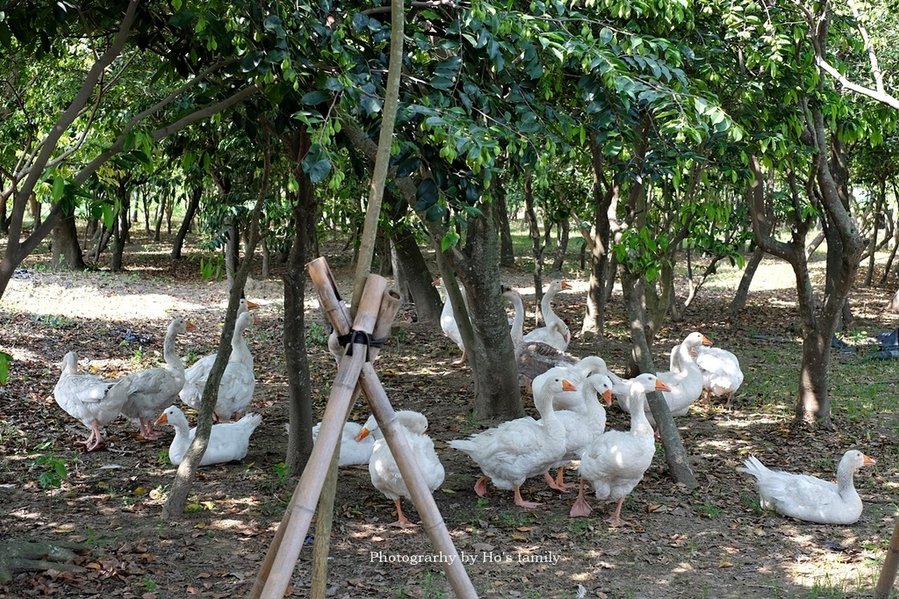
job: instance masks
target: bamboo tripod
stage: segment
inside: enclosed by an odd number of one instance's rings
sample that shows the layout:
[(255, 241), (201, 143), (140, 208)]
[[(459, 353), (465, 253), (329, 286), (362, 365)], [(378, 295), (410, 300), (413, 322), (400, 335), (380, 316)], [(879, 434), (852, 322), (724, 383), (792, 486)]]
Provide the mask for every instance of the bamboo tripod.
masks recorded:
[(355, 390), (358, 384), (366, 396), (371, 410), (395, 459), (433, 547), (444, 559), (440, 560), (450, 585), (458, 598), (476, 598), (477, 594), (464, 568), (437, 506), (418, 468), (391, 404), (370, 361), (370, 340), (373, 334), (385, 337), (400, 305), (396, 292), (388, 291), (386, 279), (377, 275), (369, 275), (353, 322), (345, 304), (340, 298), (335, 282), (324, 258), (318, 258), (307, 265), (310, 277), (319, 294), (322, 310), (340, 336), (353, 333), (352, 339), (340, 361), (322, 420), (322, 425), (311, 455), (288, 505), (250, 594), (251, 599), (281, 599), (287, 589), (322, 490), (327, 469), (338, 446), (344, 424), (351, 409)]

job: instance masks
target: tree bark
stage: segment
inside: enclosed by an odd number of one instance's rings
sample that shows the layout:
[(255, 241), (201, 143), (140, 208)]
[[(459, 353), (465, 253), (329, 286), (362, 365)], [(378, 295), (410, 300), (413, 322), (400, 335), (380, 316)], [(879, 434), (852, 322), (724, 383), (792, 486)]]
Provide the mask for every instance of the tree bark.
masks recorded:
[(868, 265), (865, 279), (864, 286), (871, 287), (873, 283), (873, 279), (880, 221), (884, 218), (883, 213), (883, 206), (886, 194), (885, 184), (885, 180), (881, 179), (876, 200), (874, 212), (872, 237), (869, 243), (870, 253), (868, 259)]
[[(661, 393), (653, 392), (646, 396), (665, 450), (666, 459), (670, 473), (676, 482), (683, 484), (689, 489), (695, 488), (698, 484), (690, 468), (687, 454), (668, 405)], [(643, 283), (640, 278), (629, 273), (621, 267), (621, 278), (633, 346), (632, 351), (632, 360), (637, 365), (639, 372), (656, 373), (647, 339), (648, 335), (645, 329), (645, 316), (643, 294)]]
[(413, 231), (404, 227), (401, 231), (394, 231), (393, 244), (400, 270), (400, 278), (404, 280), (415, 306), (418, 322), (439, 323), (442, 308), (439, 295), (432, 283), (430, 272), (416, 240)]
[(566, 217), (558, 224), (559, 232), (558, 243), (553, 263), (551, 269), (551, 273), (561, 273), (564, 262), (566, 257), (570, 233), (570, 227), (568, 218)]
[[(466, 288), (471, 319), (475, 334), (469, 365), (475, 364), (473, 371), (475, 392), (474, 413), (476, 418), (485, 420), (518, 418), (524, 414), (521, 402), (517, 368), (515, 364), (515, 353), (509, 331), (508, 318), (503, 304), (498, 256), (499, 250), (499, 237), (493, 212), (489, 210), (469, 222), (469, 235), (466, 245), (467, 259), (463, 265), (456, 264), (456, 268)], [(453, 298), (453, 307), (457, 312), (464, 303)], [(439, 245), (439, 239), (434, 243)]]
[(601, 148), (591, 135), (590, 146), (592, 160), (593, 180), (592, 190), (594, 204), (593, 223), (591, 228), (582, 230), (582, 234), (590, 251), (590, 274), (586, 302), (586, 310), (582, 324), (581, 334), (589, 333), (602, 336), (604, 332), (604, 312), (610, 292), (606, 293), (607, 279), (614, 279), (614, 272), (610, 272), (609, 263), (609, 253), (611, 233), (610, 213), (616, 205), (620, 189), (617, 183), (610, 186), (606, 192), (602, 189), (604, 161)]
[(505, 267), (513, 267), (515, 262), (514, 248), (509, 219), (507, 201), (503, 179), (499, 174), (494, 177), (494, 197), (491, 209), (495, 211), (495, 216), (500, 236), (500, 266)]
[(525, 174), (524, 184), (525, 212), (531, 242), (532, 256), (534, 264), (533, 278), (535, 293), (535, 326), (539, 326), (542, 321), (541, 302), (543, 291), (542, 279), (544, 244), (541, 236), (534, 203), (532, 184), (532, 173), (529, 169)]
[(268, 186), (270, 167), (268, 148), (265, 148), (265, 167), (255, 205), (250, 215), (249, 250), (245, 259), (235, 274), (229, 294), (228, 306), (215, 360), (203, 390), (195, 437), (177, 470), (176, 475), (162, 513), (163, 518), (170, 519), (178, 518), (182, 516), (190, 489), (201, 461), (207, 449), (211, 434), (214, 408), (217, 400), (222, 377), (228, 363), (239, 303), (244, 294), (244, 288), (252, 262), (252, 255), (258, 241), (260, 218)]
[(53, 230), (53, 236), (51, 264), (55, 269), (84, 270), (86, 266), (83, 259), (83, 253), (78, 240), (74, 214), (59, 218)]
[(182, 252), (185, 239), (187, 234), (191, 228), (192, 222), (198, 209), (203, 192), (203, 187), (201, 183), (194, 187), (187, 206), (185, 215), (174, 240), (171, 255), (172, 259), (179, 260), (182, 258)]
[(746, 265), (737, 290), (729, 308), (730, 319), (736, 319), (739, 313), (745, 306), (753, 277), (765, 254), (761, 247), (756, 245), (752, 255)]
[[(465, 285), (473, 309), (471, 315), (472, 331), (467, 331), (468, 314), (457, 288), (451, 299), (464, 344), (470, 348), (468, 363), (472, 370), (475, 392), (473, 411), (477, 418), (517, 418), (523, 414), (514, 350), (509, 332), (508, 321), (500, 291), (499, 240), (494, 211), (488, 210), (469, 221), (468, 236), (464, 253), (458, 246), (441, 253), (440, 244), (445, 232), (441, 223), (429, 222), (424, 214), (419, 214), (438, 255), (438, 262), (448, 293), (454, 293), (452, 282), (456, 272)], [(353, 122), (345, 119), (343, 129), (353, 146), (371, 161), (374, 157), (376, 146), (366, 133)], [(390, 174), (399, 191), (410, 205), (415, 204), (417, 187), (411, 178), (396, 176), (395, 168), (390, 168)]]
[(284, 141), (295, 179), (300, 183), (293, 199), (294, 237), (283, 278), (284, 284), (284, 348), (289, 397), (289, 430), (287, 453), (285, 460), (291, 475), (300, 475), (312, 451), (313, 444), (311, 430), (314, 424), (312, 410), (312, 388), (305, 342), (304, 304), (305, 300), (306, 264), (311, 258), (310, 249), (318, 216), (318, 207), (313, 185), (302, 167), (302, 162), (312, 144), (307, 129), (301, 128), (288, 135)]

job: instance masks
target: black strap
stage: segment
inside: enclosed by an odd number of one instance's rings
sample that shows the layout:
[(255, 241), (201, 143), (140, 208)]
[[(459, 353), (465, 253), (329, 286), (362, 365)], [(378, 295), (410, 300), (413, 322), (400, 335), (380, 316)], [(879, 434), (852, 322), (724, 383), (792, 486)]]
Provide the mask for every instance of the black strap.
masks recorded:
[(370, 361), (370, 349), (383, 347), (388, 338), (374, 338), (369, 334), (363, 331), (351, 330), (347, 335), (338, 335), (337, 339), (339, 344), (343, 347), (349, 346), (345, 354), (353, 356), (353, 345), (358, 344), (364, 344), (366, 347), (366, 362)]

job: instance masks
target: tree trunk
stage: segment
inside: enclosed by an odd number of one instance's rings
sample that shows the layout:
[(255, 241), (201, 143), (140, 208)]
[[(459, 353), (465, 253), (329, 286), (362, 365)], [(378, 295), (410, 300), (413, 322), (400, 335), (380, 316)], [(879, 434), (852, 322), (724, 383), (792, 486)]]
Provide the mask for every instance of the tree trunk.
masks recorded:
[(495, 211), (495, 216), (500, 236), (500, 266), (505, 267), (510, 267), (514, 266), (515, 261), (513, 240), (512, 240), (504, 182), (500, 175), (495, 175), (493, 184), (494, 198), (491, 208)]
[(885, 180), (880, 180), (880, 186), (876, 201), (874, 212), (872, 237), (869, 243), (870, 252), (867, 270), (864, 285), (867, 287), (872, 287), (875, 264), (879, 226), (883, 218), (883, 206), (886, 194), (885, 185)]
[(592, 187), (594, 206), (593, 223), (591, 228), (582, 230), (585, 242), (591, 253), (589, 283), (586, 300), (586, 312), (582, 323), (581, 334), (589, 333), (602, 336), (604, 331), (604, 312), (610, 292), (606, 291), (608, 279), (614, 280), (614, 271), (610, 272), (608, 251), (610, 246), (611, 232), (610, 213), (611, 207), (616, 205), (620, 189), (617, 184), (612, 185), (608, 191), (604, 193), (602, 185), (602, 171), (604, 163), (601, 149), (592, 135), (590, 145), (592, 159), (593, 181)]
[(51, 261), (52, 267), (56, 269), (83, 270), (86, 266), (83, 259), (83, 254), (78, 239), (74, 214), (59, 219), (53, 229), (53, 237)]
[(411, 229), (405, 228), (394, 232), (393, 245), (395, 250), (400, 271), (399, 275), (405, 282), (415, 306), (418, 322), (439, 323), (442, 308), (439, 295), (432, 282), (429, 270)]
[[(829, 363), (832, 332), (824, 331), (805, 336), (802, 347), (802, 360), (799, 389), (799, 398), (796, 404), (795, 421), (800, 422), (813, 426), (817, 424), (825, 427), (829, 426), (829, 410), (830, 406), (828, 389), (829, 375)], [(827, 414), (827, 418), (819, 417)]]
[(283, 279), (284, 283), (284, 347), (289, 396), (289, 418), (290, 428), (285, 461), (292, 476), (297, 476), (301, 473), (312, 451), (313, 445), (311, 431), (313, 425), (312, 402), (312, 388), (305, 342), (305, 330), (304, 311), (306, 272), (305, 265), (312, 257), (309, 252), (315, 233), (315, 226), (318, 216), (318, 208), (313, 185), (302, 167), (302, 163), (312, 143), (307, 131), (301, 128), (288, 135), (284, 141), (299, 188), (294, 195), (293, 217), (295, 233)]
[(568, 218), (564, 218), (559, 224), (559, 234), (558, 243), (553, 264), (551, 268), (551, 272), (556, 273), (561, 273), (564, 262), (566, 257), (570, 233), (570, 227)]
[(764, 251), (757, 244), (752, 255), (747, 263), (739, 285), (735, 295), (730, 305), (729, 312), (731, 319), (735, 319), (746, 303), (752, 280), (764, 256)]
[(181, 259), (184, 242), (198, 208), (203, 192), (203, 186), (201, 184), (194, 187), (185, 214), (174, 241), (171, 253), (171, 257), (176, 260)]
[[(683, 484), (689, 489), (695, 488), (698, 484), (690, 468), (687, 454), (667, 403), (661, 393), (653, 392), (646, 396), (665, 450), (666, 459), (670, 473), (676, 482)], [(645, 318), (643, 292), (643, 284), (640, 278), (628, 273), (622, 266), (621, 277), (633, 345), (632, 360), (637, 365), (639, 372), (656, 373), (647, 339), (649, 334), (645, 329)]]
[(32, 230), (37, 229), (41, 225), (42, 221), (41, 217), (42, 207), (41, 203), (37, 201), (36, 196), (33, 192), (29, 197), (28, 201), (33, 220), (33, 225)]
[[(0, 198), (0, 235), (7, 235), (9, 232), (9, 220), (7, 216), (7, 212), (8, 198)], [(2, 185), (0, 185), (0, 190), (2, 190)]]
[(232, 220), (228, 226), (227, 231), (227, 241), (224, 250), (224, 258), (226, 269), (226, 273), (229, 284), (234, 280), (234, 276), (239, 264), (240, 242), (240, 229), (239, 225), (236, 221)]
[(120, 213), (116, 218), (112, 229), (113, 237), (113, 241), (110, 267), (113, 272), (121, 272), (123, 268), (124, 238), (121, 231), (123, 226)]
[(535, 315), (536, 319), (535, 326), (539, 326), (542, 321), (541, 302), (543, 291), (542, 281), (543, 257), (545, 245), (542, 241), (534, 203), (532, 184), (532, 173), (529, 169), (525, 174), (524, 191), (526, 214), (531, 242), (534, 267), (533, 277), (535, 293)]
[[(476, 418), (485, 420), (498, 419), (506, 420), (521, 417), (524, 413), (522, 405), (514, 349), (509, 331), (508, 318), (503, 303), (498, 255), (499, 251), (499, 237), (492, 211), (488, 211), (470, 221), (466, 249), (469, 253), (466, 268), (459, 268), (459, 274), (465, 284), (476, 338), (469, 363), (473, 370), (475, 394), (474, 413)], [(459, 310), (458, 302), (453, 301), (454, 309)]]

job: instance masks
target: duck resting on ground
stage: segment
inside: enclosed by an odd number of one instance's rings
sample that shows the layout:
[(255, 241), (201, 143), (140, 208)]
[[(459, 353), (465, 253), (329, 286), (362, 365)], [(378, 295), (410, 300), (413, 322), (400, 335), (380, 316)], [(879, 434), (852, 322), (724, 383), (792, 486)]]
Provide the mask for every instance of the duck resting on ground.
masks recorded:
[(54, 397), (58, 405), (71, 416), (78, 420), (92, 432), (84, 443), (88, 452), (94, 451), (105, 446), (101, 429), (119, 416), (123, 405), (128, 398), (128, 383), (121, 380), (109, 380), (95, 375), (78, 373), (77, 352), (69, 351), (63, 358), (61, 375), (54, 388)]
[(812, 476), (788, 473), (780, 470), (772, 470), (763, 465), (757, 458), (750, 456), (738, 470), (755, 477), (762, 509), (771, 509), (783, 515), (808, 522), (843, 525), (855, 523), (862, 514), (863, 504), (854, 486), (853, 476), (861, 467), (876, 464), (875, 460), (857, 450), (849, 450), (842, 456), (837, 469), (837, 483), (828, 482)]
[[(241, 460), (247, 455), (250, 437), (261, 422), (261, 415), (249, 413), (237, 422), (213, 424), (208, 444), (200, 464), (202, 466)], [(190, 428), (186, 415), (176, 406), (169, 406), (156, 420), (157, 424), (169, 424), (175, 428), (175, 436), (170, 445), (168, 453), (170, 462), (174, 465), (180, 465), (196, 435), (196, 428)]]

